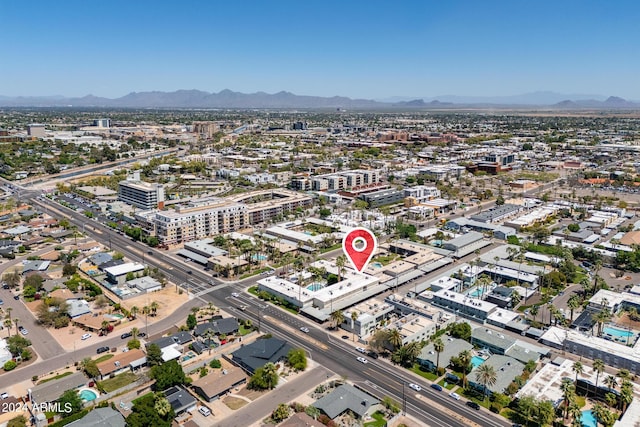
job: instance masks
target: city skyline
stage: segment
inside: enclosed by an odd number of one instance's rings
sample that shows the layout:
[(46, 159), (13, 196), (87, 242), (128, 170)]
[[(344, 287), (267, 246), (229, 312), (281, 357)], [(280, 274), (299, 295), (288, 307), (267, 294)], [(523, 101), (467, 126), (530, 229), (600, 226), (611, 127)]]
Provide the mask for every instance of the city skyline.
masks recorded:
[(37, 2), (6, 2), (0, 3), (0, 14), (7, 16), (4, 35), (5, 60), (0, 68), (0, 96), (52, 96), (81, 97), (89, 94), (113, 99), (134, 92), (196, 89), (214, 93), (226, 89), (245, 93), (286, 91), (301, 95), (380, 99), (395, 97), (431, 99), (448, 95), (473, 97), (510, 96), (540, 91), (601, 96), (618, 96), (631, 100), (640, 100), (640, 90), (633, 82), (640, 68), (635, 41), (640, 35), (634, 21), (640, 8), (632, 2), (616, 2), (616, 8), (597, 2), (539, 2), (519, 5), (510, 2), (480, 3), (460, 1), (454, 3), (406, 2), (400, 5), (383, 2), (326, 2), (311, 4), (286, 1), (268, 5), (250, 1), (219, 4), (186, 2), (178, 9), (171, 3), (114, 1), (107, 9), (75, 0), (59, 4)]

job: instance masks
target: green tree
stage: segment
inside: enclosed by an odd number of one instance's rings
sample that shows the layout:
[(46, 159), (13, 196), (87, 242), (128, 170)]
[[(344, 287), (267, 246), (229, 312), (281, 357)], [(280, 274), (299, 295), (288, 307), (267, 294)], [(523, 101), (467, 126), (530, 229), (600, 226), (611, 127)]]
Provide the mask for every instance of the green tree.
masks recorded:
[(82, 400), (79, 395), (77, 390), (66, 390), (58, 400), (60, 404), (61, 412), (67, 416), (80, 412), (83, 408), (83, 404)]
[(272, 413), (271, 418), (274, 422), (278, 423), (288, 418), (290, 414), (290, 406), (284, 403), (280, 403), (277, 407)]
[(401, 347), (403, 338), (398, 329), (394, 327), (394, 329), (389, 330), (387, 334), (387, 340), (391, 347), (393, 351), (394, 351)]
[(306, 355), (304, 350), (300, 348), (296, 348), (290, 350), (287, 356), (287, 362), (290, 367), (296, 371), (304, 371), (307, 366), (307, 360)]
[(24, 416), (20, 415), (16, 417), (15, 417), (8, 421), (7, 426), (8, 427), (27, 427), (27, 420)]
[(462, 368), (462, 373), (463, 377), (462, 380), (462, 384), (463, 388), (467, 386), (467, 373), (471, 364), (472, 357), (472, 353), (468, 350), (463, 350), (465, 351), (460, 352), (458, 356), (459, 361)]
[(597, 391), (598, 387), (599, 376), (603, 373), (605, 369), (605, 365), (603, 360), (598, 358), (594, 360), (593, 365), (593, 369), (596, 373), (596, 377), (595, 388)]
[(126, 421), (126, 425), (129, 427), (147, 427), (151, 426), (156, 427), (170, 427), (175, 414), (172, 408), (165, 416), (161, 416), (155, 407), (156, 399), (160, 398), (161, 394), (147, 394), (137, 399), (132, 409), (132, 413), (127, 416)]
[(98, 369), (96, 361), (90, 358), (86, 358), (82, 360), (81, 365), (84, 372), (91, 378), (98, 378), (100, 375), (99, 369)]
[(470, 341), (471, 337), (471, 327), (469, 323), (463, 321), (463, 322), (454, 323), (450, 328), (450, 333), (453, 337), (465, 340), (466, 341)]
[(164, 390), (172, 386), (184, 384), (187, 382), (186, 377), (179, 363), (175, 359), (162, 364), (152, 367), (151, 372), (151, 376), (155, 381), (155, 390)]
[(172, 411), (172, 407), (170, 403), (167, 398), (161, 395), (162, 396), (156, 396), (154, 404), (154, 410), (162, 417), (164, 417)]
[(160, 365), (163, 361), (162, 356), (162, 352), (157, 344), (151, 343), (147, 348), (147, 357), (146, 355), (148, 365), (152, 367), (158, 365)]
[(579, 361), (575, 361), (572, 366), (572, 370), (575, 374), (575, 383), (577, 387), (577, 383), (578, 375), (579, 375), (583, 374), (584, 370), (583, 364)]
[(331, 319), (334, 323), (334, 328), (336, 328), (337, 329), (339, 325), (343, 323), (345, 319), (344, 313), (340, 310), (337, 310), (332, 313), (331, 314)]
[(439, 362), (440, 354), (444, 351), (445, 345), (441, 338), (437, 338), (433, 343), (434, 349), (437, 355), (436, 368), (436, 372), (440, 371), (439, 370)]
[(195, 315), (193, 314), (189, 314), (186, 321), (186, 325), (188, 330), (193, 330), (197, 325), (197, 319)]
[(259, 390), (269, 390), (275, 387), (278, 383), (279, 377), (277, 373), (277, 369), (273, 363), (268, 363), (263, 366), (257, 369), (252, 376), (247, 387), (250, 389)]
[(221, 363), (219, 359), (213, 359), (209, 364), (210, 367), (214, 369), (220, 369), (221, 367)]

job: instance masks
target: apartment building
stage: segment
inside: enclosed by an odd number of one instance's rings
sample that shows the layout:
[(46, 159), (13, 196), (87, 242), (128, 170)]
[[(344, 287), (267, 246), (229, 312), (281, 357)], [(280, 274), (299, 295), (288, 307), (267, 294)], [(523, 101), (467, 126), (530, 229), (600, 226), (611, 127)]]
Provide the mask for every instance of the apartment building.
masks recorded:
[(336, 191), (354, 189), (379, 184), (381, 175), (379, 170), (358, 170), (360, 169), (316, 176), (311, 178), (311, 186), (313, 191), (324, 191), (331, 190)]
[(313, 200), (311, 196), (293, 191), (284, 189), (268, 189), (266, 190), (260, 190), (238, 194), (227, 198), (229, 201), (245, 205), (249, 216), (249, 224), (258, 224), (270, 222), (287, 213), (292, 213), (299, 209), (307, 209), (313, 207)]
[(223, 199), (214, 198), (191, 203), (187, 205), (178, 206), (172, 211), (157, 211), (153, 219), (157, 236), (161, 245), (172, 245), (205, 238), (214, 235), (240, 230), (249, 226), (249, 214), (247, 205)]
[(419, 185), (414, 187), (404, 189), (404, 198), (411, 198), (415, 200), (415, 204), (421, 204), (427, 201), (441, 197), (441, 192), (436, 187)]

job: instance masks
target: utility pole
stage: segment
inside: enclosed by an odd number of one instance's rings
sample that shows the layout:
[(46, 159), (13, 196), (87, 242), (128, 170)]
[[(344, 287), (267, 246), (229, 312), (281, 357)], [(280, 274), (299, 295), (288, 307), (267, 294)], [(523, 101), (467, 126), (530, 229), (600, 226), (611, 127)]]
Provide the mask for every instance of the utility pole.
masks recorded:
[(404, 380), (402, 381), (403, 387), (403, 415), (406, 415), (406, 401), (405, 386), (405, 382)]

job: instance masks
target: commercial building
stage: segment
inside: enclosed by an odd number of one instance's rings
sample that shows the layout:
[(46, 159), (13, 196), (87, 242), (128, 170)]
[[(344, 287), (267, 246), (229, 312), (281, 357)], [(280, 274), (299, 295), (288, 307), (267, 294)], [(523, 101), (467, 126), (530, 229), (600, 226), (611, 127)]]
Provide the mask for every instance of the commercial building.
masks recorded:
[(323, 191), (332, 190), (336, 191), (362, 188), (379, 184), (381, 175), (379, 170), (362, 170), (358, 169), (335, 173), (315, 176), (311, 178), (311, 188), (315, 191)]
[(468, 351), (473, 349), (473, 345), (464, 340), (451, 337), (443, 337), (444, 350), (438, 355), (435, 351), (433, 342), (422, 348), (421, 353), (417, 356), (417, 361), (420, 365), (429, 370), (434, 371), (436, 370), (439, 356), (439, 362), (441, 367), (448, 366), (452, 357), (456, 357), (463, 351)]
[(427, 201), (441, 197), (441, 191), (435, 187), (431, 186), (420, 185), (413, 187), (404, 189), (404, 197), (412, 199), (415, 203), (412, 204), (421, 204)]
[(93, 126), (101, 128), (110, 128), (111, 126), (111, 120), (107, 118), (103, 118), (101, 119), (97, 119), (93, 120)]
[(258, 224), (270, 222), (284, 216), (288, 213), (292, 213), (299, 209), (304, 210), (313, 207), (313, 200), (311, 196), (286, 189), (270, 189), (247, 192), (225, 198), (230, 202), (244, 205), (248, 216), (248, 220), (250, 224)]
[(431, 336), (437, 332), (438, 328), (437, 323), (432, 320), (415, 313), (411, 313), (395, 321), (388, 324), (385, 329), (389, 330), (398, 330), (399, 333), (402, 339), (402, 345), (405, 345), (411, 342), (418, 342), (427, 341)]
[(30, 136), (34, 138), (41, 138), (45, 137), (45, 125), (43, 124), (29, 124), (27, 127), (27, 132), (28, 136)]
[(498, 306), (492, 303), (470, 297), (466, 295), (442, 289), (432, 294), (432, 304), (454, 313), (459, 316), (480, 322), (484, 322), (490, 313), (494, 311)]
[(368, 203), (369, 207), (377, 207), (389, 205), (399, 203), (404, 200), (404, 192), (391, 188), (359, 194), (358, 199), (362, 200)]
[(475, 367), (467, 377), (470, 385), (479, 390), (488, 392), (486, 394), (499, 393), (503, 393), (512, 381), (523, 372), (525, 365), (522, 363), (508, 356), (494, 354), (484, 361), (483, 363), (493, 367), (497, 375), (495, 383), (485, 386), (479, 381), (477, 376), (478, 366)]
[(164, 187), (160, 184), (155, 184), (144, 182), (139, 179), (139, 173), (136, 173), (132, 178), (120, 182), (118, 188), (118, 200), (137, 207), (144, 210), (157, 209), (163, 209), (165, 200)]
[(494, 223), (502, 221), (515, 215), (521, 211), (522, 207), (518, 205), (509, 204), (505, 204), (500, 206), (496, 206), (492, 208), (474, 215), (470, 217), (471, 220), (476, 221), (483, 223)]

